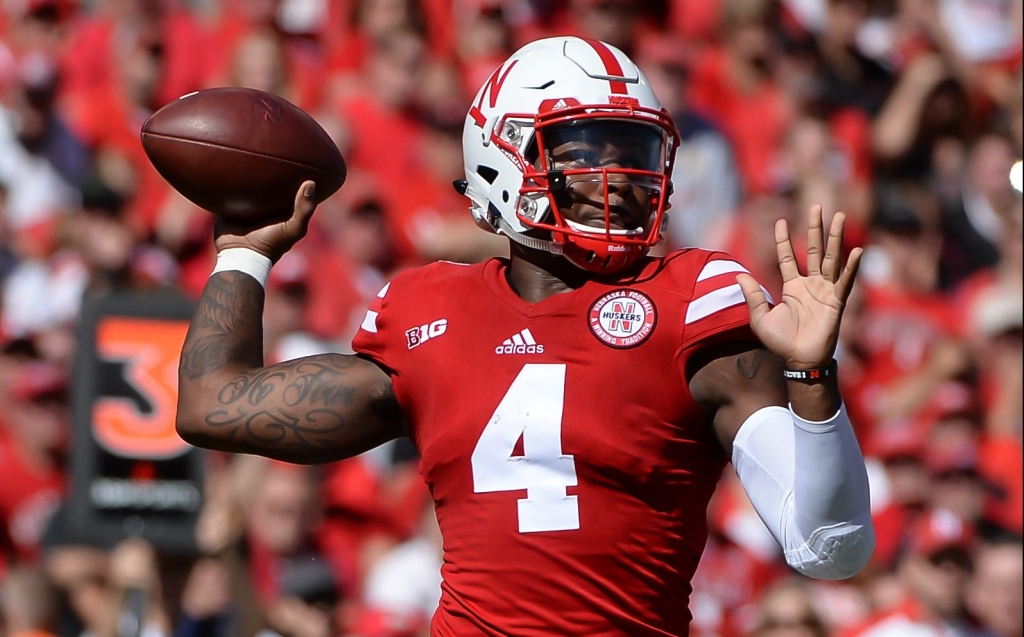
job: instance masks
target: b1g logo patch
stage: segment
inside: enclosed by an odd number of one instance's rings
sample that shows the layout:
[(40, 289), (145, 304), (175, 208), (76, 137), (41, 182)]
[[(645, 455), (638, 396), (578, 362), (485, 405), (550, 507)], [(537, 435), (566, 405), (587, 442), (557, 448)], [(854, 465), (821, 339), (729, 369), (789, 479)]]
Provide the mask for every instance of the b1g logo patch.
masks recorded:
[(626, 289), (611, 292), (599, 298), (591, 307), (588, 320), (591, 331), (600, 341), (614, 348), (632, 348), (644, 342), (652, 333), (656, 323), (656, 309), (650, 298), (642, 292)]
[(406, 330), (405, 335), (407, 339), (407, 346), (409, 350), (413, 349), (433, 338), (439, 337), (445, 333), (447, 329), (448, 323), (447, 319), (440, 319), (426, 324)]

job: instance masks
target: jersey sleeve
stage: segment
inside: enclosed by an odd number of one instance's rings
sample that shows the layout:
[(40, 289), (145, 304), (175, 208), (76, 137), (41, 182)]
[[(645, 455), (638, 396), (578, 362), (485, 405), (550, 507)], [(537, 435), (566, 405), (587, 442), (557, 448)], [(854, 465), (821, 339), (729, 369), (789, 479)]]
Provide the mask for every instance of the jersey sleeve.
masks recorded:
[(404, 335), (399, 328), (396, 315), (399, 311), (395, 306), (396, 293), (393, 291), (397, 278), (383, 286), (369, 306), (361, 324), (352, 342), (352, 348), (356, 353), (366, 357), (385, 369), (393, 372), (398, 371), (400, 348), (404, 348)]
[[(687, 306), (684, 320), (682, 349), (690, 349), (726, 338), (749, 339), (756, 340), (749, 326), (749, 310), (736, 277), (740, 273), (750, 272), (730, 255), (720, 252), (710, 252), (694, 279), (692, 296)], [(771, 303), (775, 303), (763, 285), (762, 290)]]

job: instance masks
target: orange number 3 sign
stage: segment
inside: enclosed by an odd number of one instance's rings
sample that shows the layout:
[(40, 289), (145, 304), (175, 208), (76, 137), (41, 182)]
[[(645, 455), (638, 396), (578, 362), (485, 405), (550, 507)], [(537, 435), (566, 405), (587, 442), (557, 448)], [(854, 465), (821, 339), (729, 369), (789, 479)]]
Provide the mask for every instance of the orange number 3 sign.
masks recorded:
[(96, 335), (96, 349), (98, 356), (105, 360), (122, 362), (125, 380), (152, 407), (146, 412), (134, 401), (126, 397), (98, 396), (92, 407), (93, 435), (101, 446), (115, 455), (133, 459), (170, 459), (184, 454), (191, 448), (177, 435), (174, 424), (177, 398), (177, 369), (180, 352), (188, 327), (187, 322), (123, 317), (106, 317), (99, 322)]

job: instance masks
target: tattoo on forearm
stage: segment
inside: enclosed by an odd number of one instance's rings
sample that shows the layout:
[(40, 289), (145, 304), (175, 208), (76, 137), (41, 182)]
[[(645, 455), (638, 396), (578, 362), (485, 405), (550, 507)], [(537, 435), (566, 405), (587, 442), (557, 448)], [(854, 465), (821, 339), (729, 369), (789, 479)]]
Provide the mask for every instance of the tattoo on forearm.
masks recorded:
[(229, 364), (253, 365), (251, 351), (238, 352), (235, 347), (235, 343), (223, 335), (210, 335), (195, 338), (188, 348), (183, 351), (180, 364), (183, 373), (191, 380), (197, 380)]
[(183, 348), (180, 366), (182, 372), (189, 380), (197, 380), (231, 363), (249, 367), (262, 366), (262, 291), (256, 281), (247, 275), (239, 272), (225, 272), (212, 277), (207, 284), (200, 299)]
[(215, 330), (219, 332), (233, 332), (252, 329), (254, 316), (258, 322), (262, 316), (262, 299), (245, 288), (257, 289), (258, 284), (247, 274), (240, 272), (223, 272), (213, 277), (207, 285), (196, 311), (196, 327)]
[(214, 428), (228, 429), (227, 437), (234, 441), (285, 445), (293, 447), (328, 447), (335, 434), (345, 426), (346, 418), (342, 408), (352, 405), (355, 389), (344, 384), (345, 370), (353, 365), (351, 358), (326, 355), (278, 365), (270, 370), (260, 370), (240, 376), (222, 389), (217, 398), (217, 407), (208, 413), (205, 423)]
[[(224, 272), (211, 277), (199, 301), (183, 347), (179, 371), (182, 405), (195, 431), (200, 431), (199, 440), (216, 448), (262, 454), (281, 459), (304, 462), (324, 461), (354, 454), (401, 432), (402, 418), (389, 382), (368, 385), (366, 380), (382, 372), (371, 363), (353, 356), (326, 354), (262, 367), (262, 316), (263, 290), (253, 278), (238, 272)], [(361, 427), (349, 431), (349, 424)]]
[(325, 355), (278, 365), (271, 370), (261, 370), (256, 373), (239, 377), (220, 392), (218, 400), (221, 405), (246, 404), (257, 408), (271, 395), (290, 407), (299, 407), (351, 405), (354, 389), (337, 385), (343, 378), (345, 367), (352, 367), (348, 359), (333, 357), (328, 363)]

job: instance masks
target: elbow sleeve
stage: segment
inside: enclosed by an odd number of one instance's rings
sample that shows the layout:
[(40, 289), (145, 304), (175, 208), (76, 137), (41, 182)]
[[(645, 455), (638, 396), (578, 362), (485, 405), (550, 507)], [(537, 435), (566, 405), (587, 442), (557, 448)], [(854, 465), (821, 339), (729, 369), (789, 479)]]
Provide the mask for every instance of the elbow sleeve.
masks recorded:
[(867, 562), (873, 552), (875, 541), (871, 519), (867, 474), (862, 455), (844, 407), (829, 421), (818, 423), (802, 420), (790, 410), (780, 407), (766, 407), (752, 414), (739, 430), (733, 445), (733, 463), (743, 486), (755, 509), (782, 547), (788, 564), (805, 575), (818, 579), (844, 579), (857, 573)]

